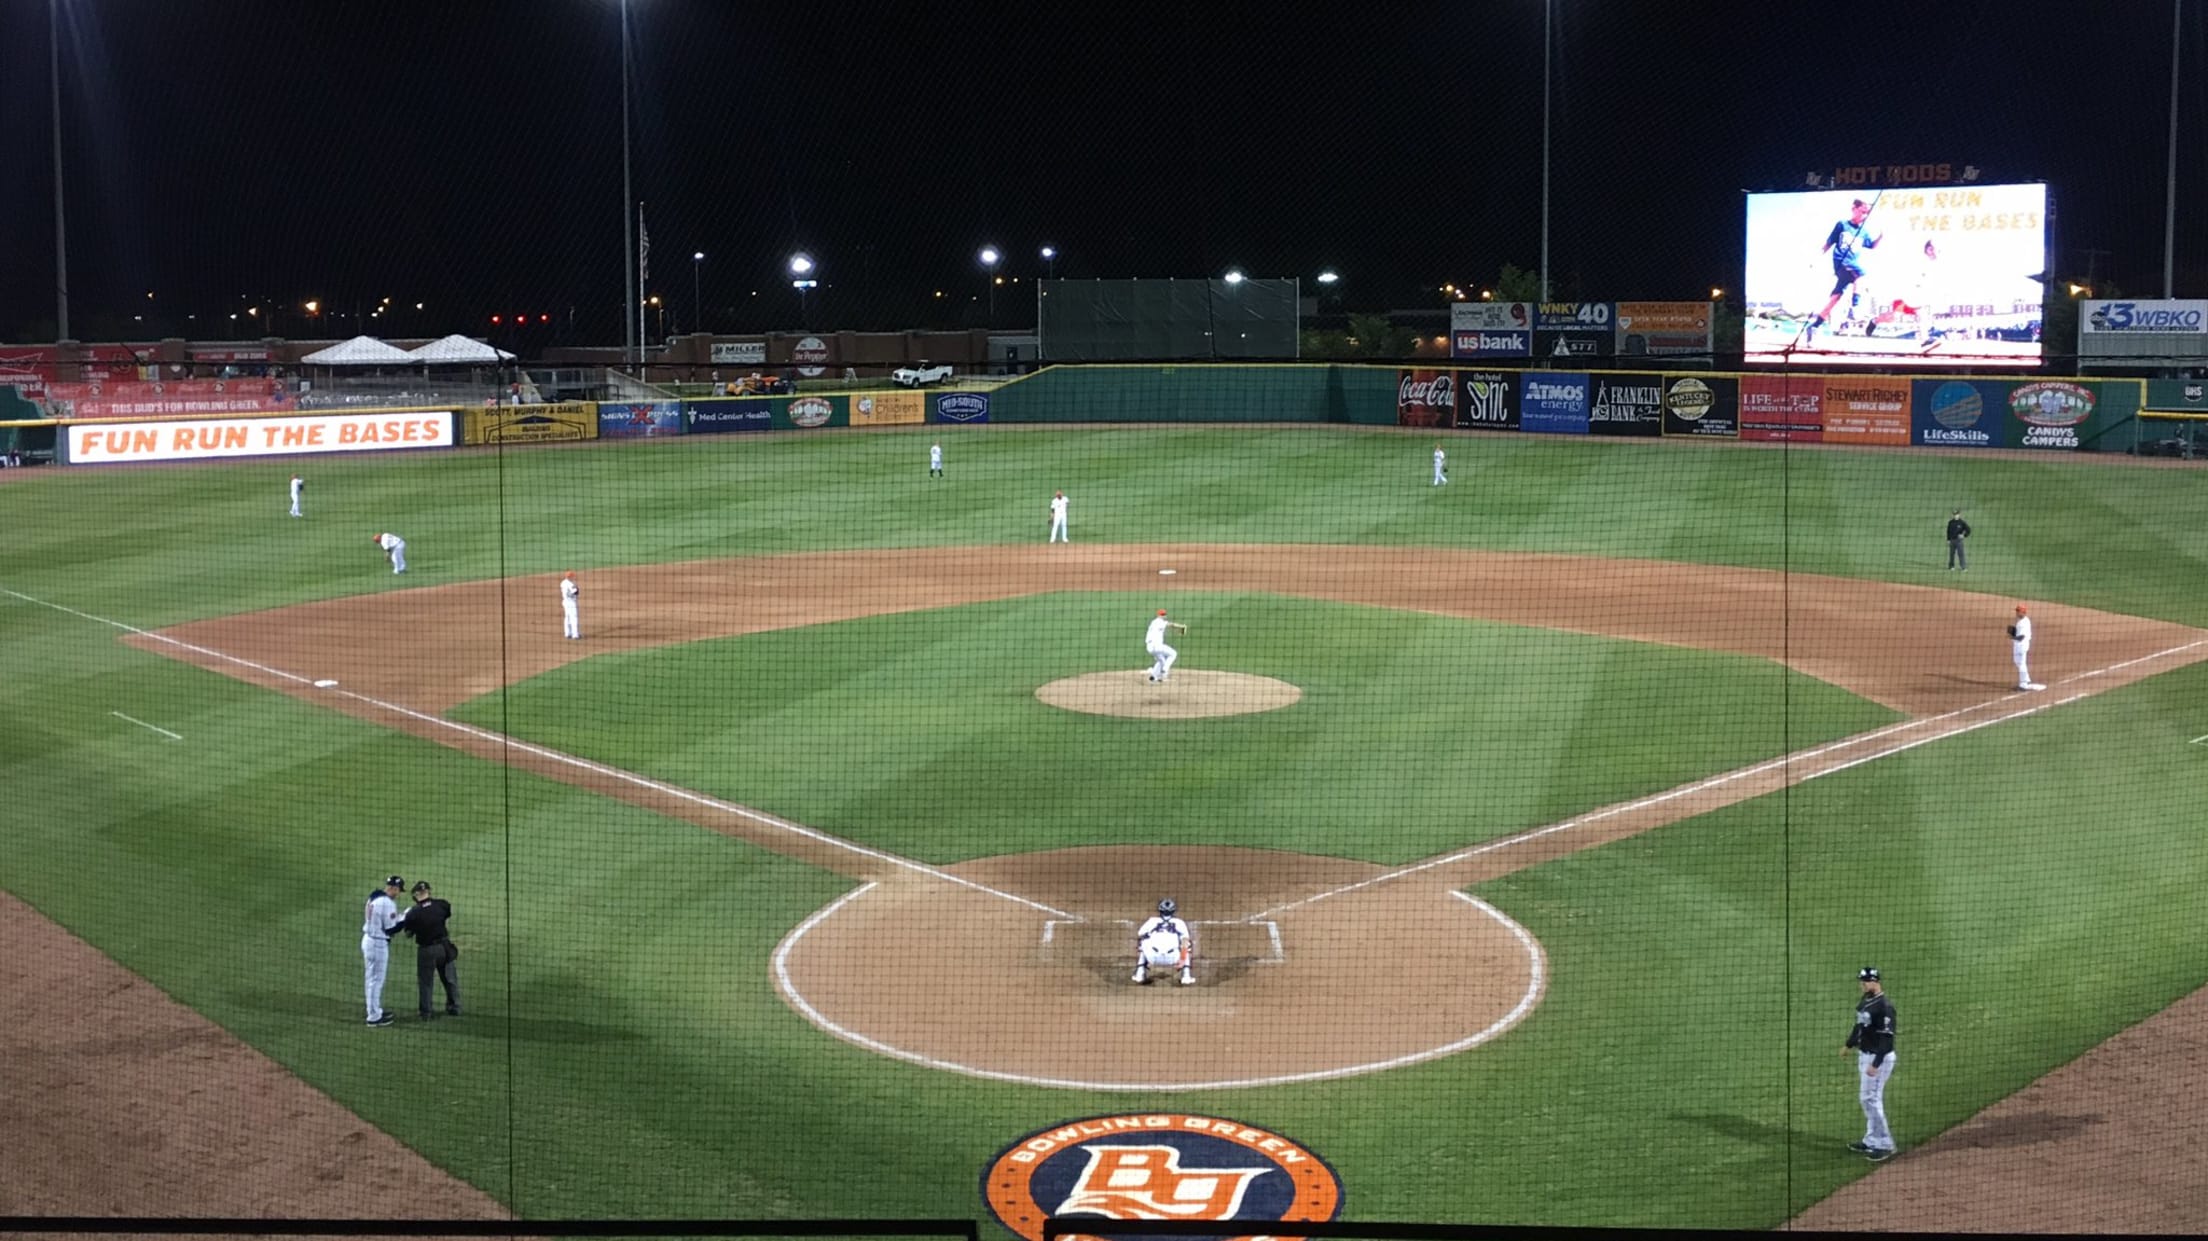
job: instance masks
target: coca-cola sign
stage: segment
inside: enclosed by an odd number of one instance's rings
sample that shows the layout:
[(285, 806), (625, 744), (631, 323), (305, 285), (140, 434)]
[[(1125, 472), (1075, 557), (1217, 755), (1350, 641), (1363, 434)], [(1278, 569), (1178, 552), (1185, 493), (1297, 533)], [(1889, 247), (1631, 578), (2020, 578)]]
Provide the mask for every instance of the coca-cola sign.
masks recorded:
[(1398, 425), (1422, 427), (1451, 427), (1455, 420), (1455, 373), (1451, 371), (1408, 370), (1399, 372), (1398, 395)]

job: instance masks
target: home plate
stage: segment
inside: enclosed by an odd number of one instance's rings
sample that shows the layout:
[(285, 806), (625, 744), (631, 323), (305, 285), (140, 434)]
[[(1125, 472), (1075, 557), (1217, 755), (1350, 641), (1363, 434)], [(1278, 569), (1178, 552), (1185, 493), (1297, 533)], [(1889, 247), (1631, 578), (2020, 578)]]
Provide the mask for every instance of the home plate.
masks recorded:
[(330, 679), (317, 680), (313, 683), (316, 688), (332, 688), (337, 686), (340, 682)]
[(1159, 575), (1166, 576), (1175, 575), (1177, 570), (1170, 568), (1159, 569)]

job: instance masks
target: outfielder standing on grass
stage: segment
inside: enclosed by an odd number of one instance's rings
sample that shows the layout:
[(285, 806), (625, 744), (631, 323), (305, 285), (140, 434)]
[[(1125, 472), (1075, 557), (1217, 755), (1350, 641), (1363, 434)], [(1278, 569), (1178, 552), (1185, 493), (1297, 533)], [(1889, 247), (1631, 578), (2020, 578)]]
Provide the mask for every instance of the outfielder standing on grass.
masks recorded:
[(1448, 481), (1445, 470), (1446, 454), (1441, 444), (1437, 442), (1433, 451), (1433, 476), (1431, 485), (1436, 486), (1445, 485)]
[(406, 542), (394, 533), (380, 531), (373, 539), (374, 544), (382, 549), (393, 567), (393, 573), (402, 573), (406, 571), (405, 553)]
[(1858, 971), (1862, 994), (1856, 1006), (1855, 1020), (1844, 1046), (1844, 1055), (1852, 1052), (1857, 1062), (1859, 1079), (1859, 1102), (1867, 1123), (1863, 1140), (1849, 1144), (1848, 1149), (1879, 1163), (1895, 1154), (1895, 1145), (1889, 1129), (1883, 1105), (1883, 1092), (1895, 1066), (1894, 1041), (1897, 1032), (1895, 1008), (1883, 992), (1880, 971), (1873, 966)]
[(302, 496), (304, 481), (302, 476), (294, 474), (289, 479), (290, 507), (289, 515), (293, 518), (303, 518), (302, 503)]
[(404, 889), (404, 879), (396, 874), (389, 876), (382, 887), (371, 892), (365, 904), (361, 944), (365, 978), (366, 1022), (371, 1027), (389, 1026), (394, 1019), (382, 1006), (382, 995), (387, 975), (390, 937), (400, 920), (396, 899)]
[(1071, 543), (1068, 531), (1068, 499), (1063, 491), (1058, 491), (1050, 503), (1049, 509), (1050, 532), (1048, 541), (1052, 543), (1063, 542)]
[(931, 444), (929, 455), (930, 461), (929, 470), (931, 478), (941, 478), (943, 474), (943, 453), (940, 443)]

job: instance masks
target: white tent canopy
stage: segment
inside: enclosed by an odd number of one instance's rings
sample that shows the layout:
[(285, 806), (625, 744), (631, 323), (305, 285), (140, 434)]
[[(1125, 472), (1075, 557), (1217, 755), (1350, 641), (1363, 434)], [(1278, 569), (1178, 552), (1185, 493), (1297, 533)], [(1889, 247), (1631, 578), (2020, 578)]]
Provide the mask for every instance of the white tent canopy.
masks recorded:
[(408, 351), (406, 357), (417, 363), (440, 364), (497, 363), (514, 359), (515, 355), (461, 334), (453, 334)]
[(300, 360), (302, 364), (332, 366), (353, 365), (402, 365), (417, 361), (408, 352), (369, 336), (363, 335), (303, 356)]

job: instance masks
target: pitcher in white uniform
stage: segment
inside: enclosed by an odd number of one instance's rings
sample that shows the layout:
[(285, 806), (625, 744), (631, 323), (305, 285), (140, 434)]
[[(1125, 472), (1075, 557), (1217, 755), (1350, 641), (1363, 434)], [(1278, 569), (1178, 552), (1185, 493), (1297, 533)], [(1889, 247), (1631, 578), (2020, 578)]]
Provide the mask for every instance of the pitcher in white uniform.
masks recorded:
[(392, 564), (394, 573), (402, 573), (406, 571), (405, 551), (406, 545), (405, 541), (394, 533), (382, 532), (374, 536), (374, 544), (383, 550)]
[(559, 587), (562, 616), (563, 637), (569, 640), (581, 639), (579, 615), (579, 587), (571, 570), (563, 574)]
[(1153, 663), (1148, 675), (1150, 682), (1165, 682), (1178, 655), (1177, 650), (1165, 642), (1168, 627), (1187, 632), (1187, 626), (1169, 620), (1167, 610), (1161, 608), (1148, 627), (1145, 639), (1145, 651), (1152, 656)]
[(1177, 916), (1177, 903), (1168, 897), (1158, 903), (1157, 914), (1141, 924), (1135, 935), (1137, 963), (1131, 980), (1137, 984), (1147, 984), (1151, 969), (1178, 970), (1181, 985), (1195, 985), (1192, 969), (1194, 938), (1188, 924)]
[(2016, 668), (2018, 680), (2017, 689), (2021, 691), (2043, 691), (2046, 686), (2031, 679), (2028, 669), (2028, 658), (2033, 636), (2033, 627), (2026, 605), (2020, 604), (2015, 607), (2015, 618), (2007, 631), (2012, 641), (2012, 661)]
[(366, 1023), (373, 1027), (389, 1026), (395, 1019), (383, 1008), (382, 999), (388, 968), (391, 933), (401, 921), (396, 898), (405, 890), (402, 876), (390, 875), (380, 889), (371, 892), (365, 904), (361, 943), (365, 979)]
[(303, 518), (302, 495), (304, 483), (303, 477), (295, 474), (289, 479), (290, 509), (289, 515), (293, 518)]
[(1068, 531), (1068, 500), (1064, 492), (1058, 491), (1049, 505), (1050, 519), (1050, 536), (1048, 541), (1052, 543), (1063, 542), (1071, 543)]

